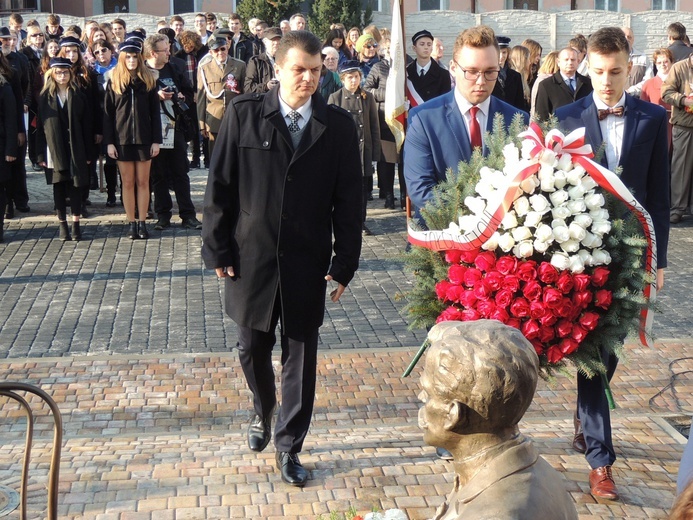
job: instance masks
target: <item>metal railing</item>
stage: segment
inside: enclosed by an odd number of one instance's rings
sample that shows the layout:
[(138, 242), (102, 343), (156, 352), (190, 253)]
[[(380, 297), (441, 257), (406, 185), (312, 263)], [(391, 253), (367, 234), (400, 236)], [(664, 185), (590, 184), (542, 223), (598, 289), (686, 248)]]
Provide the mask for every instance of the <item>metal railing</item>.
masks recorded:
[(47, 519), (52, 520), (57, 520), (57, 507), (59, 472), (62, 443), (62, 418), (56, 403), (46, 392), (39, 388), (25, 383), (14, 382), (10, 383), (0, 383), (0, 395), (15, 401), (24, 409), (27, 419), (27, 431), (22, 473), (20, 496), (20, 520), (26, 520), (27, 487), (29, 467), (33, 437), (34, 416), (29, 401), (15, 392), (24, 392), (33, 394), (39, 397), (50, 407), (54, 421), (53, 449), (49, 471), (48, 496), (48, 512)]

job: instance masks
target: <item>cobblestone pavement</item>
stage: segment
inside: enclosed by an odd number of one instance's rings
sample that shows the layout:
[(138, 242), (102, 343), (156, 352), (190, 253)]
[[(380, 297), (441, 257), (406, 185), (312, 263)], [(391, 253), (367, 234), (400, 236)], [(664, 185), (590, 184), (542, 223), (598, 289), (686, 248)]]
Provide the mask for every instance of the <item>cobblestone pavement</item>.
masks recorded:
[[(302, 458), (312, 477), (304, 490), (283, 485), (275, 469), (272, 446), (258, 456), (245, 445), (245, 426), (250, 417), (248, 396), (236, 357), (228, 348), (235, 343), (235, 326), (222, 314), (222, 286), (200, 261), (200, 233), (175, 226), (146, 241), (130, 241), (125, 237), (123, 208), (104, 209), (105, 195), (92, 191), (92, 217), (84, 220), (85, 241), (60, 244), (49, 191), (40, 173), (29, 173), (32, 212), (5, 223), (6, 243), (0, 246), (0, 380), (31, 382), (47, 390), (58, 402), (65, 422), (59, 505), (59, 518), (114, 519), (308, 519), (353, 507), (364, 514), (374, 508), (404, 508), (411, 519), (429, 518), (451, 488), (452, 466), (435, 459), (432, 448), (424, 446), (417, 421), (418, 370), (406, 380), (400, 376), (425, 334), (408, 330), (400, 294), (411, 286), (400, 257), (405, 244), (403, 212), (383, 210), (377, 199), (370, 204), (369, 225), (375, 235), (365, 238), (361, 267), (340, 304), (330, 304), (323, 328), (315, 416)], [(666, 290), (661, 295), (655, 330), (658, 340), (654, 350), (631, 345), (612, 385), (618, 405), (613, 416), (617, 460), (614, 471), (623, 499), (615, 503), (597, 503), (587, 491), (588, 464), (570, 448), (575, 387), (571, 376), (560, 376), (551, 384), (542, 382), (521, 429), (535, 441), (541, 453), (563, 476), (582, 518), (664, 518), (672, 502), (683, 439), (664, 419), (673, 416), (684, 422), (692, 413), (693, 329), (687, 304), (692, 284), (693, 217), (672, 230)], [(0, 402), (0, 483), (17, 489), (25, 426), (16, 405)], [(45, 517), (45, 499), (52, 424), (45, 411), (38, 412), (29, 493), (31, 518)], [(200, 211), (207, 171), (192, 171), (193, 198)]]

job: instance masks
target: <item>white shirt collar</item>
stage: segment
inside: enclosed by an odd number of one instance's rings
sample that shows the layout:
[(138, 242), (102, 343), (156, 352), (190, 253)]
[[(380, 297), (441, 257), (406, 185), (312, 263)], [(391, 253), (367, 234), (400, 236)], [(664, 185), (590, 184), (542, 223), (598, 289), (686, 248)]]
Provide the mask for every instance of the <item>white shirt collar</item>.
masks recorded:
[[(295, 110), (301, 115), (301, 119), (298, 123), (300, 127), (308, 123), (312, 114), (312, 98), (309, 98), (307, 102), (303, 105)], [(293, 110), (281, 97), (281, 91), (279, 91), (278, 98), (280, 107), (280, 111), (283, 117), (287, 118), (289, 113)]]
[(571, 79), (576, 80), (576, 77), (575, 72), (571, 78), (570, 78), (562, 73), (561, 71), (560, 73), (561, 77), (563, 78), (564, 82), (567, 82)]
[[(464, 115), (468, 112), (473, 105), (467, 100), (463, 97), (459, 90), (455, 88), (454, 91), (454, 97), (457, 105), (461, 113)], [(491, 97), (489, 96), (486, 100), (475, 106), (477, 106), (484, 116), (488, 116), (490, 109), (490, 101)]]
[(612, 107), (607, 106), (603, 101), (601, 101), (595, 93), (592, 94), (595, 105), (598, 110), (602, 110), (610, 108), (614, 108), (622, 106), (625, 108), (625, 99), (626, 95), (625, 90), (619, 101)]
[(422, 67), (418, 63), (416, 64), (417, 70), (417, 74), (420, 75), (421, 75), (421, 71), (423, 70), (425, 75), (428, 71), (429, 71), (431, 66), (432, 60), (429, 60), (429, 61), (426, 66)]

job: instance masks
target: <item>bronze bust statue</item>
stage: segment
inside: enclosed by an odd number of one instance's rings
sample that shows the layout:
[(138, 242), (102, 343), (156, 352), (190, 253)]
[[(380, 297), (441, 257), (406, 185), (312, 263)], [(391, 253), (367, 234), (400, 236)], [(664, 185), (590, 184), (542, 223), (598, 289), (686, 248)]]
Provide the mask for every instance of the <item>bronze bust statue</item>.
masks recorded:
[(420, 396), (424, 404), (419, 413), (419, 423), (424, 432), (424, 441), (433, 446), (445, 448), (453, 454), (456, 476), (454, 489), (440, 508), (433, 520), (482, 519), (523, 520), (572, 520), (578, 518), (573, 501), (565, 489), (563, 477), (540, 456), (530, 440), (520, 433), (518, 424), (531, 403), (537, 385), (539, 361), (533, 347), (518, 330), (493, 320), (481, 320), (470, 322), (445, 322), (435, 325), (428, 334), (431, 344), (426, 355), (425, 366), (421, 381), (423, 390)]

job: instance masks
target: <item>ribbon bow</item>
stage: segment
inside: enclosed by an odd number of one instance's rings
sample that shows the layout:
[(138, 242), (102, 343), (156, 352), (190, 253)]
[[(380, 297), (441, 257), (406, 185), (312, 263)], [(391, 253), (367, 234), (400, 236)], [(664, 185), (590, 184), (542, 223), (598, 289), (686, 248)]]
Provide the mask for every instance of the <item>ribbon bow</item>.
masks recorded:
[(535, 146), (530, 150), (530, 155), (534, 158), (539, 157), (548, 150), (560, 158), (564, 154), (568, 154), (572, 156), (581, 156), (587, 158), (592, 158), (593, 154), (591, 146), (585, 143), (585, 128), (580, 128), (570, 133), (566, 136), (556, 129), (549, 131), (544, 139), (542, 130), (536, 123), (532, 122), (529, 126), (527, 130), (519, 134), (518, 137), (527, 139), (533, 142)]
[(601, 122), (603, 120), (610, 115), (613, 115), (617, 117), (622, 117), (624, 114), (624, 106), (618, 106), (618, 107), (603, 109), (598, 109), (598, 117)]

